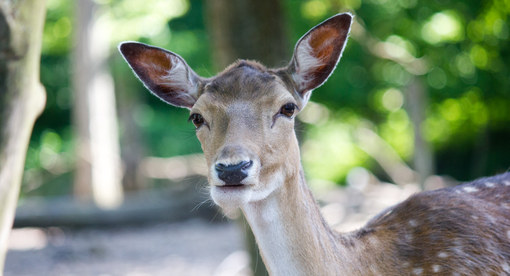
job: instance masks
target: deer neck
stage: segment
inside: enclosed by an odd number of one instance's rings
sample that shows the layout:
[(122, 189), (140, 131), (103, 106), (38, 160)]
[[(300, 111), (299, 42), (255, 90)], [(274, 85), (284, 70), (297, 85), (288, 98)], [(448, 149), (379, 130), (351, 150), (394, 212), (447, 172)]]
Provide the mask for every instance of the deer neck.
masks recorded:
[(294, 174), (287, 176), (283, 184), (265, 199), (247, 204), (241, 208), (251, 227), (256, 239), (265, 263), (271, 275), (339, 275), (339, 264), (349, 255), (342, 241), (344, 238), (329, 228), (320, 213), (319, 207), (305, 182), (303, 172), (299, 165), (299, 170)]

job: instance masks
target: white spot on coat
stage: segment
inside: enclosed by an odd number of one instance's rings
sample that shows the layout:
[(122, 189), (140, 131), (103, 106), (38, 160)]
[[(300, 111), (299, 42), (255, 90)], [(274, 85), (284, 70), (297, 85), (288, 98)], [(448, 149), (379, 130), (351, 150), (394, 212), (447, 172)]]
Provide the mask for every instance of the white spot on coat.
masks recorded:
[(474, 187), (472, 187), (466, 186), (468, 187), (464, 187), (463, 190), (468, 193), (471, 193), (478, 192), (478, 189)]
[(496, 223), (497, 221), (498, 220), (494, 217), (490, 215), (486, 215), (486, 218), (492, 223)]
[(440, 271), (441, 270), (441, 266), (436, 264), (432, 266), (432, 271), (436, 273)]
[(418, 222), (415, 220), (411, 220), (408, 222), (411, 227), (415, 227), (418, 226)]
[(455, 251), (456, 255), (462, 255), (464, 254), (464, 250), (463, 252), (462, 246), (456, 246), (452, 249)]
[(440, 258), (447, 258), (449, 256), (448, 253), (444, 252), (439, 252), (437, 256)]
[(510, 273), (510, 265), (506, 262), (505, 261), (502, 265), (503, 272), (504, 271), (508, 273)]
[(423, 268), (414, 268), (412, 271), (413, 275), (421, 275), (423, 272)]
[(486, 187), (491, 188), (495, 186), (495, 183), (491, 182), (486, 182), (485, 185)]
[(413, 238), (413, 235), (411, 234), (405, 234), (404, 237), (407, 242), (411, 242)]

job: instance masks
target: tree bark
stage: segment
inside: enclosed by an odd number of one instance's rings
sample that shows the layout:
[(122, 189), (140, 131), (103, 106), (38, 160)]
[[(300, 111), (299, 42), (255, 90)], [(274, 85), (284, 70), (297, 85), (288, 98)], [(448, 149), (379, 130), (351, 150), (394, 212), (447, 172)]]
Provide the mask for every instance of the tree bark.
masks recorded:
[(26, 153), (32, 129), (36, 119), (44, 108), (46, 98), (45, 91), (39, 80), (42, 33), (45, 15), (45, 0), (7, 0), (0, 2), (0, 271), (3, 271), (5, 256), (7, 249), (7, 241), (14, 217), (17, 201), (19, 194)]
[(422, 125), (426, 118), (425, 113), (428, 103), (427, 91), (421, 79), (416, 76), (411, 82), (407, 90), (407, 103), (406, 107), (413, 125), (414, 137), (414, 146), (413, 163), (415, 171), (418, 173), (418, 181), (422, 190), (425, 190), (425, 182), (428, 177), (434, 174), (434, 163), (433, 154), (430, 146), (423, 136)]
[[(280, 1), (270, 0), (242, 0), (238, 1), (216, 0), (214, 1), (205, 1), (207, 21), (213, 47), (214, 64), (217, 70), (221, 70), (231, 63), (238, 59), (254, 59), (269, 67), (280, 67), (286, 65), (290, 59), (290, 49), (288, 45), (288, 38), (285, 31), (285, 21)], [(241, 220), (242, 227), (246, 230), (245, 238), (251, 257), (251, 264), (254, 275), (268, 275), (259, 254), (254, 236), (245, 220)]]
[(76, 26), (76, 34), (73, 65), (73, 78), (74, 94), (73, 117), (76, 134), (77, 154), (77, 165), (74, 185), (76, 197), (83, 200), (93, 198), (98, 205), (105, 208), (117, 207), (122, 202), (123, 194), (121, 182), (121, 167), (119, 142), (113, 80), (106, 65), (109, 52), (110, 43), (108, 30), (98, 25), (96, 19), (97, 14), (96, 5), (92, 0), (79, 0), (75, 2)]
[(92, 19), (94, 4), (90, 1), (75, 1), (75, 43), (73, 63), (73, 105), (72, 109), (73, 121), (73, 127), (75, 135), (76, 145), (76, 165), (73, 185), (75, 197), (82, 200), (86, 200), (92, 198), (92, 171), (90, 142), (89, 113), (87, 91), (87, 87), (91, 80), (90, 71), (83, 68), (91, 67), (89, 64), (90, 61), (88, 53), (88, 43), (90, 36), (89, 31)]
[(284, 16), (280, 1), (270, 0), (242, 0), (238, 1), (218, 0), (213, 1), (205, 1), (206, 6), (207, 20), (213, 48), (214, 63), (218, 69), (222, 69), (237, 59), (254, 59), (269, 67), (277, 67), (287, 65), (290, 59), (290, 54), (287, 35), (285, 29), (285, 23)]
[(112, 58), (114, 65), (112, 66), (114, 79), (116, 80), (115, 85), (115, 89), (121, 96), (117, 98), (118, 102), (119, 122), (122, 131), (120, 140), (121, 144), (121, 153), (123, 164), (123, 186), (126, 192), (141, 190), (147, 188), (148, 183), (148, 179), (142, 174), (140, 169), (142, 161), (147, 152), (141, 132), (140, 127), (135, 123), (134, 114), (142, 101), (137, 85), (139, 81), (135, 78), (124, 78), (128, 74), (132, 74), (131, 70), (125, 66), (125, 62), (120, 55), (116, 55)]

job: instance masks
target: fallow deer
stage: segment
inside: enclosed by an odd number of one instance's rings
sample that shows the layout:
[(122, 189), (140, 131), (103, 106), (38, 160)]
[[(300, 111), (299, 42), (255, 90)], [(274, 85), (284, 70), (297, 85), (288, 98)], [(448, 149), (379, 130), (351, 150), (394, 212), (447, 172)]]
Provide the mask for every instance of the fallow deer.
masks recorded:
[(510, 173), (483, 179), (455, 187), (419, 193), (399, 204), (382, 212), (359, 230), (349, 233), (337, 233), (330, 228), (322, 217), (318, 206), (305, 182), (294, 126), (295, 115), (304, 108), (313, 90), (326, 81), (340, 59), (350, 31), (352, 16), (346, 12), (332, 17), (313, 28), (298, 41), (289, 65), (278, 69), (270, 69), (254, 61), (239, 60), (214, 77), (202, 78), (195, 73), (180, 56), (160, 48), (134, 42), (124, 42), (118, 48), (134, 72), (152, 93), (169, 104), (188, 109), (209, 168), (208, 177), (212, 199), (228, 214), (240, 208), (253, 231), (265, 264), (271, 275), (510, 275)]

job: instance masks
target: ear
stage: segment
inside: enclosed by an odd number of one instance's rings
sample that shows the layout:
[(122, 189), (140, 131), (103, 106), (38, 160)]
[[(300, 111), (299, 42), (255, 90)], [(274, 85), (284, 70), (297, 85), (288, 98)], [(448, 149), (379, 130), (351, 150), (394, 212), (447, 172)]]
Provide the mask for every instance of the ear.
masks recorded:
[(310, 92), (324, 83), (334, 70), (342, 54), (344, 48), (346, 44), (353, 16), (348, 13), (342, 13), (334, 16), (316, 26), (306, 33), (296, 44), (293, 57), (287, 69), (291, 76), (294, 82), (296, 90), (306, 102), (311, 94)]
[(181, 57), (169, 51), (159, 48), (136, 42), (124, 42), (119, 45), (119, 50), (135, 74), (152, 93), (164, 101), (172, 105), (179, 107), (184, 107), (190, 109), (195, 103), (198, 97), (198, 91), (201, 77), (197, 76)]

